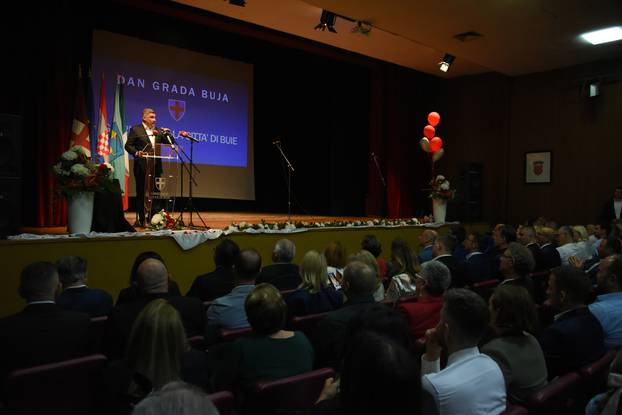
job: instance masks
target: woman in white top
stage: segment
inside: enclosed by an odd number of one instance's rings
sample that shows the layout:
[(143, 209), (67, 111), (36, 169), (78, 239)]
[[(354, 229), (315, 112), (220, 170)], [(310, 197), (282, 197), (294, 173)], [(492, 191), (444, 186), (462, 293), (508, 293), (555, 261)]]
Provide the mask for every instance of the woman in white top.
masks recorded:
[(402, 297), (412, 296), (416, 294), (415, 281), (415, 276), (420, 267), (416, 257), (409, 246), (406, 241), (398, 238), (393, 241), (391, 247), (391, 257), (392, 269), (396, 271), (385, 294), (385, 299), (392, 301), (396, 301)]
[(327, 271), (329, 280), (335, 289), (340, 290), (346, 258), (345, 250), (340, 242), (336, 241), (329, 243), (324, 252), (327, 264)]
[(578, 259), (584, 261), (592, 258), (594, 249), (592, 243), (589, 239), (587, 230), (584, 226), (578, 225), (572, 228), (575, 234), (574, 238), (577, 249), (577, 253), (576, 255)]

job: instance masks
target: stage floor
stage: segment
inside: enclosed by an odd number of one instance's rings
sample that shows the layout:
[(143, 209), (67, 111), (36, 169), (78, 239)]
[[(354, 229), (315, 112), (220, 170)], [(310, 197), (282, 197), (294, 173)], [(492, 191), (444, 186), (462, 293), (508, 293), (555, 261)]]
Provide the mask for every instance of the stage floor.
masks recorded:
[[(190, 213), (184, 213), (182, 218), (185, 226), (190, 227), (191, 224), (198, 228), (205, 228), (222, 229), (234, 222), (236, 223), (245, 222), (253, 224), (261, 223), (262, 219), (269, 223), (280, 222), (288, 222), (288, 214), (245, 212), (199, 212), (199, 215), (193, 212), (191, 222)], [(346, 221), (367, 220), (370, 218), (364, 217), (343, 217), (329, 216), (307, 215), (292, 215), (290, 219), (294, 222), (300, 221), (315, 222), (340, 221)], [(44, 234), (67, 234), (67, 227), (24, 227), (19, 229), (21, 233)], [(128, 222), (132, 225), (136, 220), (136, 212), (126, 212), (125, 217)], [(144, 228), (137, 227), (138, 232), (144, 230)]]

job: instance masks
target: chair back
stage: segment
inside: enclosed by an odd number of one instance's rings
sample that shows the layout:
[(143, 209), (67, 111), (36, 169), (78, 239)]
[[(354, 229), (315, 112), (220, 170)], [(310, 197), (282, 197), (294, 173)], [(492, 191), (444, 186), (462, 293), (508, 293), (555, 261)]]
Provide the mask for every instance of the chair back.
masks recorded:
[(194, 349), (202, 351), (205, 351), (206, 346), (205, 345), (205, 340), (204, 336), (196, 335), (198, 336), (193, 336), (188, 338), (187, 340), (189, 345)]
[(570, 412), (570, 409), (573, 405), (573, 394), (577, 389), (580, 384), (581, 379), (578, 373), (572, 372), (556, 378), (547, 385), (527, 398), (526, 403), (530, 414), (564, 415)]
[(97, 384), (98, 380), (101, 376), (101, 371), (107, 360), (106, 356), (99, 354), (23, 369), (12, 372), (7, 378), (6, 387), (7, 405), (11, 414), (22, 415), (30, 414), (63, 415), (81, 415), (95, 412), (93, 406), (95, 394), (98, 389)]
[(248, 327), (249, 328), (235, 329), (220, 329), (218, 333), (219, 340), (223, 342), (233, 341), (238, 338), (245, 337), (251, 335), (253, 332), (252, 328)]
[(283, 298), (284, 299), (285, 299), (291, 294), (296, 291), (298, 290), (296, 289), (290, 289), (286, 290), (281, 290), (280, 293)]
[(103, 350), (103, 341), (108, 320), (108, 316), (101, 316), (97, 317), (90, 318), (89, 329), (89, 348), (88, 350), (92, 353), (101, 353)]
[(499, 285), (500, 281), (497, 279), (490, 279), (483, 281), (477, 282), (472, 285), (471, 289), (478, 294), (487, 302), (492, 294), (495, 288)]
[(304, 316), (296, 316), (292, 318), (290, 323), (289, 328), (294, 331), (300, 331), (304, 333), (308, 338), (311, 338), (313, 332), (317, 326), (317, 324), (329, 313), (325, 312), (323, 313), (311, 314)]
[(591, 397), (599, 393), (606, 391), (607, 387), (607, 381), (610, 367), (619, 350), (617, 349), (612, 349), (604, 354), (599, 360), (580, 368), (579, 373), (583, 382), (583, 391)]
[(292, 411), (305, 411), (311, 408), (316, 401), (323, 387), (325, 380), (330, 377), (334, 377), (335, 373), (333, 369), (329, 368), (322, 368), (310, 372), (281, 379), (269, 381), (260, 381), (254, 384), (249, 393), (248, 398), (244, 405), (245, 409), (243, 414), (272, 414), (281, 411), (285, 412)]
[(504, 411), (499, 415), (527, 415), (529, 411), (525, 408), (521, 406), (517, 405), (508, 405), (505, 411)]
[(208, 396), (216, 408), (217, 408), (220, 415), (229, 415), (232, 413), (234, 406), (234, 396), (231, 392), (227, 391), (221, 391), (211, 394)]

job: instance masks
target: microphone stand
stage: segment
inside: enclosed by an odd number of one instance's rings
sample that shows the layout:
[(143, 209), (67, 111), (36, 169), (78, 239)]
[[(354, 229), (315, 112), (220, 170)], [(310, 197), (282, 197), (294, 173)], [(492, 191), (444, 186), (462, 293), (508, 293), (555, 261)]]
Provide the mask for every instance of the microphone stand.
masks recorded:
[(384, 188), (386, 188), (386, 182), (379, 165), (377, 158), (377, 156), (372, 151), (371, 155), (374, 161), (375, 166), (382, 183)]
[(287, 165), (288, 171), (288, 179), (287, 183), (288, 187), (288, 222), (291, 223), (291, 177), (293, 172), (295, 171), (294, 168), (286, 156), (281, 147), (281, 143), (277, 139), (274, 143), (276, 146)]
[(189, 185), (189, 193), (188, 202), (185, 209), (190, 209), (190, 220), (188, 226), (196, 227), (193, 223), (193, 212), (197, 214), (203, 225), (207, 229), (209, 229), (205, 222), (199, 213), (194, 207), (193, 202), (193, 184), (197, 185), (196, 181), (194, 181), (192, 172), (195, 170), (200, 173), (199, 169), (194, 166), (193, 161), (193, 151), (194, 139), (189, 138), (191, 145), (190, 155), (189, 162), (190, 160)]

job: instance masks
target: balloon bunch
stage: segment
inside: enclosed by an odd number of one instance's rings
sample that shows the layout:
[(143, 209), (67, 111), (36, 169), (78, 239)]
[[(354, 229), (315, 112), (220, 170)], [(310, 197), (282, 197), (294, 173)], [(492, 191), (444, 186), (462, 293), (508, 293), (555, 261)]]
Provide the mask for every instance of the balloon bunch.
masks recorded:
[(432, 161), (433, 163), (439, 160), (444, 155), (443, 142), (441, 138), (437, 136), (435, 127), (440, 123), (440, 115), (436, 112), (432, 112), (428, 114), (428, 125), (425, 126), (423, 130), (424, 136), (420, 141), (420, 145), (423, 150), (428, 153), (432, 153)]

